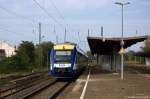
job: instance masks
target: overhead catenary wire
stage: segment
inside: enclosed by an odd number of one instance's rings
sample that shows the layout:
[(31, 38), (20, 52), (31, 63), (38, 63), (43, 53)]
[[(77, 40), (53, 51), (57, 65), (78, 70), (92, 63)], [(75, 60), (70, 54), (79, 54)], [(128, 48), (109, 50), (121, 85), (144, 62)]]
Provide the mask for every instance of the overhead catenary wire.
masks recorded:
[[(20, 15), (13, 11), (10, 10), (12, 9), (8, 9), (2, 6), (0, 6), (0, 9), (8, 13), (9, 14), (14, 16), (20, 19), (28, 21), (33, 23), (37, 21), (33, 20), (32, 19), (22, 15)], [(40, 5), (37, 5), (45, 9), (42, 10), (46, 10), (44, 12), (46, 11), (49, 17), (51, 16), (52, 18), (50, 19), (54, 18), (53, 21), (54, 19), (56, 23), (57, 21), (57, 24), (61, 26), (62, 27), (63, 27), (63, 28), (64, 30), (66, 27), (65, 25), (64, 28), (63, 26), (63, 24), (59, 23), (56, 19), (52, 16), (51, 15), (45, 8)], [(57, 12), (58, 12), (60, 17), (65, 21), (67, 21), (65, 19), (57, 7), (54, 3), (53, 1), (52, 1), (55, 7), (56, 10), (57, 8)], [(1, 28), (1, 30), (11, 33), (17, 34), (16, 33), (18, 32), (8, 30), (8, 29)], [(19, 34), (22, 35), (27, 36), (33, 39), (34, 38), (29, 35)], [(34, 33), (35, 32), (34, 28), (32, 32)], [(38, 28), (38, 26), (35, 27)], [(67, 31), (69, 29), (65, 30)], [(35, 1), (37, 0), (32, 0)], [(38, 1), (37, 3), (39, 4)], [(74, 38), (74, 37), (73, 36), (73, 38)]]
[[(2, 6), (0, 6), (0, 9), (10, 14), (11, 15), (12, 15), (20, 19), (28, 21), (34, 23), (37, 21), (35, 20), (34, 20), (25, 16), (17, 14), (16, 12), (12, 11), (10, 10), (12, 9), (8, 9)], [(58, 22), (55, 17), (52, 16), (45, 8), (40, 5), (40, 2), (39, 4), (36, 0), (32, 0), (35, 1), (36, 4), (50, 17), (51, 17), (51, 19), (55, 20), (55, 21), (59, 26), (63, 27), (64, 30), (66, 27), (66, 31), (70, 30), (69, 29), (68, 25), (66, 26)], [(50, 0), (52, 4), (55, 8), (57, 12), (63, 21), (64, 19), (65, 23), (66, 21), (61, 12), (55, 4), (55, 2), (51, 0)], [(15, 33), (17, 32), (11, 31), (8, 32)], [(35, 32), (33, 29), (33, 34)], [(22, 34), (22, 35), (27, 36), (27, 35)], [(35, 27), (38, 28), (38, 26)], [(73, 37), (74, 39), (74, 36)]]
[(65, 35), (68, 35), (66, 34), (68, 30), (72, 30), (70, 29), (71, 27), (69, 29), (69, 26), (65, 18), (62, 14), (61, 12), (55, 4), (53, 0), (49, 0), (53, 6), (56, 10), (56, 11), (60, 17), (65, 23)]
[[(41, 3), (39, 3), (35, 0), (33, 0), (40, 8), (42, 10), (55, 22), (64, 29), (65, 29), (65, 35), (66, 35), (68, 28), (67, 29), (68, 25), (68, 24), (63, 25), (63, 24), (59, 22), (47, 11), (44, 7), (39, 4)], [(65, 18), (63, 16), (60, 12), (58, 8), (56, 6), (53, 1), (51, 2), (57, 11), (58, 14), (59, 12), (60, 17), (66, 22)], [(65, 41), (66, 40), (66, 36), (64, 36)]]
[(39, 4), (41, 3), (39, 3), (35, 0), (33, 0), (38, 7), (44, 12), (45, 12), (45, 15), (46, 13), (48, 17), (49, 17), (60, 26), (63, 28), (64, 27), (63, 24), (59, 23), (47, 10), (42, 6)]
[[(4, 7), (0, 6), (0, 9), (8, 13), (9, 14), (14, 16), (20, 19), (25, 20), (29, 22), (34, 23), (35, 21), (31, 19), (21, 15), (19, 15), (16, 13)], [(15, 34), (17, 35), (15, 31), (11, 31), (2, 27), (0, 27), (0, 30), (4, 31)], [(21, 37), (21, 35), (31, 38), (32, 39), (34, 38), (28, 35), (26, 35), (22, 33), (23, 34), (19, 34)], [(33, 24), (34, 26), (33, 27), (39, 28)], [(34, 29), (33, 30), (34, 32)], [(36, 40), (37, 40), (37, 39), (36, 38)]]
[[(31, 19), (21, 15), (19, 15), (16, 13), (4, 7), (0, 6), (0, 9), (8, 13), (8, 14), (12, 15), (20, 19), (23, 19), (27, 21), (34, 23), (35, 21)], [(1, 29), (8, 32), (11, 32), (12, 33), (12, 31), (8, 31), (7, 29)], [(36, 31), (33, 29), (33, 34)], [(36, 26), (36, 28), (38, 28), (38, 26)], [(14, 31), (13, 33), (15, 33)], [(35, 27), (35, 26), (34, 27)]]
[[(18, 32), (17, 34), (15, 33), (17, 32), (14, 31), (11, 31), (2, 27), (0, 27), (0, 30), (5, 31), (10, 33), (16, 34), (16, 35), (19, 36), (17, 35), (18, 33), (19, 34)], [(32, 39), (34, 38), (28, 35), (22, 34), (21, 33), (20, 36), (22, 35), (30, 38)], [(36, 40), (37, 40), (37, 39), (36, 38)]]
[(65, 25), (64, 25), (56, 20), (48, 11), (35, 0), (33, 0), (40, 8), (42, 10), (55, 22), (64, 29), (65, 29), (65, 34), (64, 38), (66, 42), (67, 29), (68, 30), (69, 30), (68, 25), (65, 19), (55, 4), (52, 0), (50, 0), (51, 3), (54, 7), (61, 18), (65, 23)]
[(53, 6), (56, 10), (61, 19), (66, 23), (66, 21), (64, 17), (60, 11), (55, 4), (53, 0), (49, 0)]
[[(49, 16), (58, 24), (63, 27), (63, 30), (65, 27), (65, 34), (64, 38), (65, 40), (63, 41), (67, 41), (66, 40), (67, 31), (69, 30), (69, 26), (67, 22), (62, 14), (55, 4), (53, 0), (49, 0), (53, 6), (56, 10), (56, 11), (61, 19), (65, 22), (65, 25), (64, 25), (60, 23), (51, 15), (50, 14), (47, 10), (43, 7), (35, 0), (33, 0), (45, 13)], [(74, 38), (74, 37), (73, 36), (73, 38)]]
[[(36, 22), (35, 21), (31, 19), (21, 15), (19, 15), (16, 13), (7, 9), (4, 7), (0, 6), (0, 9), (16, 17), (22, 19), (29, 21), (32, 23)], [(37, 27), (36, 26), (36, 28), (37, 28)]]
[(49, 0), (53, 6), (56, 10), (56, 11), (61, 19), (64, 21), (65, 25), (65, 29), (69, 30), (69, 27), (67, 22), (65, 18), (62, 14), (61, 12), (55, 4), (53, 0)]

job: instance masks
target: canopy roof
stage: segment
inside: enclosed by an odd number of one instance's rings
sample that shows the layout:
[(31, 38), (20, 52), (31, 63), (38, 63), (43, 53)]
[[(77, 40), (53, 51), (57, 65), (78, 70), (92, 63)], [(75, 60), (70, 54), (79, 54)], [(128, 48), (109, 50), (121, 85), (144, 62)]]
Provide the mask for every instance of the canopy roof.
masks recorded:
[[(120, 48), (121, 48), (120, 44), (121, 40), (121, 38), (111, 38), (95, 37), (87, 37), (88, 43), (90, 47), (90, 49), (92, 53), (93, 54), (108, 55), (113, 53), (113, 51), (119, 52)], [(124, 48), (127, 48), (134, 44), (138, 43), (136, 42), (141, 42), (147, 39), (149, 37), (147, 36), (137, 36), (133, 37), (125, 37), (124, 40)]]
[(136, 56), (146, 57), (150, 57), (150, 52), (146, 51), (148, 52), (140, 52), (133, 54)]

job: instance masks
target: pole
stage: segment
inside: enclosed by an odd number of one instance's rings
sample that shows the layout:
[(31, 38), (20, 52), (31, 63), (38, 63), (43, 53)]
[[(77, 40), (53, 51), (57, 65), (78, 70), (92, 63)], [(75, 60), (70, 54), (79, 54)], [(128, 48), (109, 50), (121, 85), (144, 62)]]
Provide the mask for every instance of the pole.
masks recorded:
[(49, 51), (47, 51), (47, 68), (49, 71)]
[(55, 24), (54, 26), (54, 34), (56, 34), (56, 43), (58, 43), (58, 35), (56, 33)]
[(41, 23), (39, 23), (39, 65), (41, 68), (42, 60), (42, 50), (40, 46), (41, 44)]
[[(131, 3), (129, 2), (123, 3), (117, 2), (114, 4), (120, 5), (122, 8), (122, 31), (121, 44), (121, 48), (122, 50), (124, 46), (123, 35), (124, 28), (123, 27), (124, 22), (123, 19), (124, 18), (123, 15), (124, 8), (123, 10), (124, 5), (127, 5)], [(122, 52), (121, 55), (121, 78), (123, 81), (123, 74), (124, 60), (124, 56)]]
[(90, 30), (88, 28), (88, 38), (90, 35)]
[(58, 43), (58, 35), (56, 35), (56, 43)]
[(41, 43), (41, 23), (39, 23), (39, 46)]
[(101, 26), (101, 37), (103, 37), (103, 26)]
[(124, 56), (125, 55), (121, 54), (121, 80), (123, 80), (123, 74), (124, 62)]
[(78, 31), (78, 47), (80, 42), (80, 36)]
[(66, 41), (66, 29), (65, 27), (65, 31), (64, 40), (64, 44)]
[[(121, 78), (123, 81), (123, 75), (124, 63), (124, 56), (122, 52), (121, 57)], [(122, 7), (122, 38), (121, 43), (121, 47), (122, 49), (124, 45), (123, 36), (123, 29), (124, 31), (123, 25), (124, 21), (123, 20), (123, 4)]]

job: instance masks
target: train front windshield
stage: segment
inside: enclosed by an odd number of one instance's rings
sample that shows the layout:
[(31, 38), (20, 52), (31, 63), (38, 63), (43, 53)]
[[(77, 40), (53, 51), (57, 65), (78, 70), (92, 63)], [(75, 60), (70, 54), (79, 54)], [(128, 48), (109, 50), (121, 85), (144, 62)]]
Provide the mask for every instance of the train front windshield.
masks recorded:
[(55, 63), (71, 63), (71, 51), (56, 51), (55, 54)]

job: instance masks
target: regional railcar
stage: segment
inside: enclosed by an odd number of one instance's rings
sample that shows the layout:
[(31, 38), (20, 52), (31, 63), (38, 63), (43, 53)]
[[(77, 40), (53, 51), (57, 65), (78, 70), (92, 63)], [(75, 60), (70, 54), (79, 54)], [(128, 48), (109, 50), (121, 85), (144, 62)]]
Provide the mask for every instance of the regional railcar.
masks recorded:
[(55, 77), (58, 78), (72, 78), (78, 75), (79, 72), (81, 71), (87, 66), (88, 58), (82, 50), (78, 48), (76, 44), (72, 43), (61, 43), (63, 44), (58, 44), (54, 45), (54, 46), (51, 51), (50, 56), (50, 74)]

